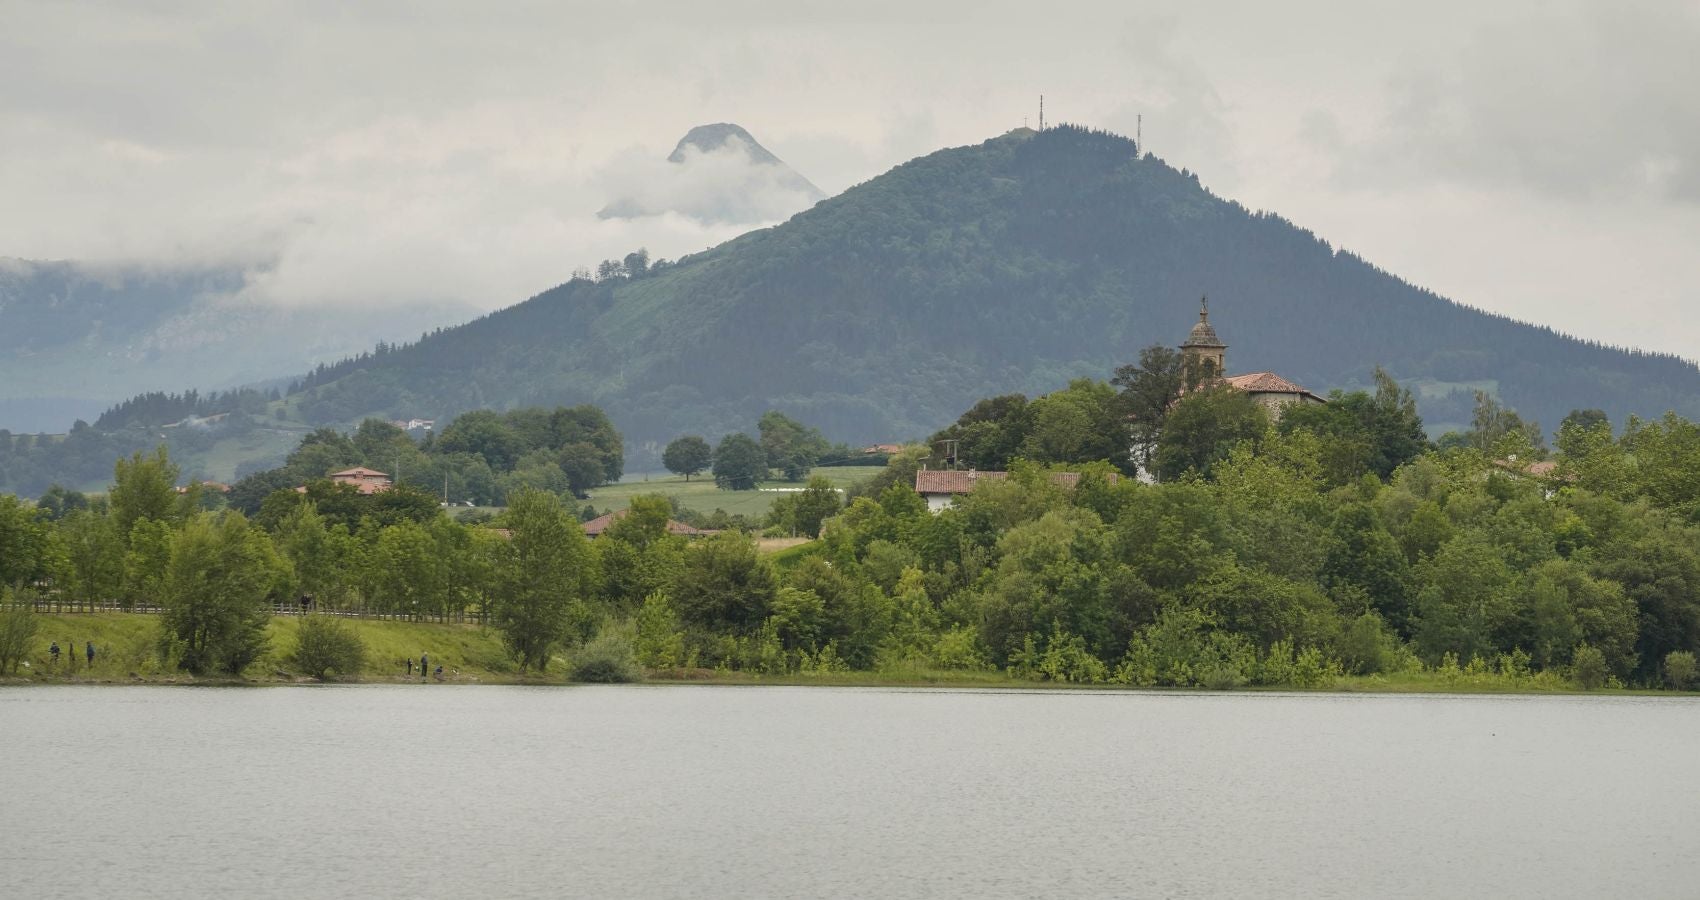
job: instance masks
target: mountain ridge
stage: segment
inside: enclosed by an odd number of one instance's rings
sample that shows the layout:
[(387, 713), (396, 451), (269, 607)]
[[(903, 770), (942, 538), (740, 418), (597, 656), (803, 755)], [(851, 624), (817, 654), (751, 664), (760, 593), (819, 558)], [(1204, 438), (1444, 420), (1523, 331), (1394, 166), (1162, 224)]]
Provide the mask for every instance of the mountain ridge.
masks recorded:
[(766, 409), (778, 409), (844, 442), (865, 443), (925, 437), (983, 397), (1012, 392), (1044, 394), (1082, 376), (1104, 378), (1150, 344), (1178, 345), (1195, 319), (1199, 294), (1208, 294), (1231, 372), (1274, 371), (1319, 393), (1368, 386), (1377, 364), (1415, 391), (1430, 431), (1468, 426), (1475, 390), (1484, 389), (1551, 431), (1572, 408), (1600, 408), (1620, 424), (1627, 414), (1700, 416), (1700, 367), (1672, 355), (1614, 348), (1455, 303), (1405, 281), (1273, 213), (1254, 211), (1204, 190), (1196, 175), (1145, 154), (1123, 136), (1068, 126), (1010, 134), (916, 158), (786, 220), (633, 277), (576, 279), (468, 323), (316, 369), (300, 380), (274, 415), (305, 426), (351, 424), (363, 417), (447, 419), (467, 409), (599, 404), (625, 434), (634, 472), (652, 464), (662, 443), (682, 433), (718, 436), (747, 429)]
[[(834, 439), (857, 441), (925, 435), (982, 396), (1012, 391), (1043, 393), (1082, 375), (1101, 377), (1151, 343), (1178, 344), (1207, 293), (1234, 371), (1277, 370), (1318, 392), (1367, 385), (1377, 364), (1418, 389), (1430, 424), (1467, 424), (1474, 388), (1485, 388), (1550, 428), (1572, 407), (1602, 407), (1619, 420), (1626, 414), (1696, 413), (1700, 368), (1675, 356), (1610, 348), (1455, 303), (1408, 283), (1272, 213), (1252, 211), (1201, 188), (1196, 175), (1138, 151), (1126, 137), (1064, 126), (921, 156), (771, 228), (755, 230), (644, 278), (568, 284), (355, 369), (408, 395), (434, 398), (439, 419), (479, 395), (488, 403), (599, 402), (640, 442), (683, 432), (718, 433), (744, 427), (769, 406), (818, 424)], [(454, 343), (529, 362), (522, 367), (466, 361), (434, 374), (408, 358), (460, 359)], [(482, 386), (498, 375), (529, 386), (495, 393)], [(304, 407), (337, 391), (310, 381)], [(541, 347), (535, 335), (565, 336)]]

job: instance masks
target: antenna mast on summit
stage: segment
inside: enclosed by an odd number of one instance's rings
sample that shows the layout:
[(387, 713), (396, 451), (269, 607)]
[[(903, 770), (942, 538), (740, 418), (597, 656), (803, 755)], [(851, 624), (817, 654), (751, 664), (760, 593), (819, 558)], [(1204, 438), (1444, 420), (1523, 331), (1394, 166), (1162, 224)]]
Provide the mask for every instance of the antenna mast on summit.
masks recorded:
[(1039, 120), (1038, 130), (1042, 131), (1045, 129), (1044, 112), (1044, 104), (1043, 95), (1041, 94), (1039, 98), (1039, 113), (1038, 122)]
[(1143, 153), (1145, 149), (1142, 138), (1142, 113), (1136, 116), (1136, 153)]

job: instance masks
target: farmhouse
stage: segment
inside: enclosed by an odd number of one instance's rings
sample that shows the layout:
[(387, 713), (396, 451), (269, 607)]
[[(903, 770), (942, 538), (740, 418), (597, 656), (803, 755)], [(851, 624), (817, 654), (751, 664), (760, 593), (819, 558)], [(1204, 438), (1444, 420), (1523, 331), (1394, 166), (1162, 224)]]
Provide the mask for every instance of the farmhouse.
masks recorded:
[[(589, 537), (594, 538), (599, 536), (604, 532), (617, 520), (623, 518), (629, 513), (629, 509), (621, 509), (598, 517), (583, 524), (584, 533)], [(691, 538), (708, 536), (718, 532), (711, 530), (699, 529), (684, 523), (669, 519), (666, 526), (667, 533)]]
[[(929, 511), (936, 513), (952, 505), (958, 497), (972, 492), (981, 482), (1005, 480), (1009, 473), (1002, 471), (980, 471), (971, 470), (921, 470), (916, 473), (915, 491), (926, 500)], [(1079, 482), (1080, 474), (1075, 472), (1055, 472), (1048, 477), (1055, 484), (1068, 489), (1074, 488)], [(1120, 476), (1115, 473), (1107, 473), (1108, 482), (1114, 485)]]
[[(393, 486), (393, 479), (389, 474), (364, 467), (356, 467), (329, 474), (329, 479), (335, 483), (352, 485), (360, 494), (369, 495), (390, 490)], [(294, 489), (299, 493), (305, 493), (307, 489), (304, 485)]]

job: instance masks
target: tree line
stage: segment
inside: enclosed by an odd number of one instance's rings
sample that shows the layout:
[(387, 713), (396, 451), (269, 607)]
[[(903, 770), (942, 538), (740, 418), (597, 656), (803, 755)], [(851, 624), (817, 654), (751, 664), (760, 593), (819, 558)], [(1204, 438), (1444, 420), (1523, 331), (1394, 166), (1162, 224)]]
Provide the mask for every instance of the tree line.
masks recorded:
[[(901, 455), (846, 503), (824, 489), (819, 541), (775, 558), (734, 530), (693, 541), (667, 532), (668, 500), (645, 496), (593, 542), (559, 494), (524, 488), (486, 528), (453, 521), (434, 505), (375, 494), (346, 509), (332, 496), (294, 493), (249, 517), (238, 510), (205, 511), (195, 493), (176, 494), (171, 463), (163, 453), (120, 461), (111, 493), (82, 507), (0, 500), (0, 579), (23, 590), (52, 590), (90, 598), (157, 599), (167, 607), (161, 650), (186, 668), (235, 671), (254, 656), (255, 618), (275, 600), (310, 596), (324, 608), (353, 604), (424, 617), (475, 608), (502, 630), (519, 668), (545, 670), (562, 648), (595, 644), (653, 669), (713, 668), (764, 673), (983, 670), (1056, 681), (1224, 687), (1248, 684), (1325, 685), (1342, 676), (1482, 678), (1544, 686), (1688, 684), (1700, 630), (1700, 426), (1673, 415), (1614, 427), (1592, 411), (1568, 417), (1543, 467), (1527, 432), (1492, 414), (1445, 447), (1413, 442), (1408, 396), (1389, 380), (1373, 394), (1337, 394), (1329, 405), (1260, 422), (1245, 436), (1212, 425), (1215, 442), (1175, 437), (1228, 405), (1210, 390), (1191, 392), (1169, 407), (1154, 442), (1181, 441), (1189, 464), (1150, 483), (1123, 475), (1132, 458), (1006, 459), (1008, 471), (934, 514), (911, 487), (927, 448)], [(1043, 435), (1059, 416), (1038, 401), (1015, 448), (1056, 450)], [(1128, 371), (1122, 385), (1071, 385), (1061, 402), (1123, 394), (1142, 381)], [(1058, 470), (1080, 475), (1072, 486), (1048, 476)], [(1091, 434), (1074, 434), (1070, 447), (1091, 448)]]

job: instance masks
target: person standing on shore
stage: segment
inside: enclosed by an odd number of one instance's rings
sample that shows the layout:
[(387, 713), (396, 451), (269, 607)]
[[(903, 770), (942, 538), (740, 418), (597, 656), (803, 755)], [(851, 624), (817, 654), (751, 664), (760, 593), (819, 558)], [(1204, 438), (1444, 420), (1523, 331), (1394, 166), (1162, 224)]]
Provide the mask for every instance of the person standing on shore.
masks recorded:
[(95, 646), (91, 640), (86, 643), (86, 658), (88, 668), (92, 669), (93, 662), (96, 654)]
[(422, 651), (420, 662), (420, 672), (422, 682), (426, 680), (428, 675), (428, 654), (423, 652)]
[(410, 657), (405, 660), (407, 668), (407, 674), (410, 679), (413, 672), (413, 662)]

